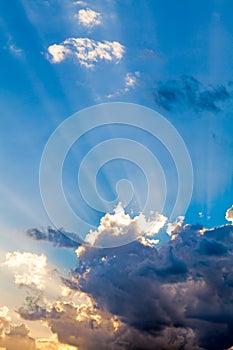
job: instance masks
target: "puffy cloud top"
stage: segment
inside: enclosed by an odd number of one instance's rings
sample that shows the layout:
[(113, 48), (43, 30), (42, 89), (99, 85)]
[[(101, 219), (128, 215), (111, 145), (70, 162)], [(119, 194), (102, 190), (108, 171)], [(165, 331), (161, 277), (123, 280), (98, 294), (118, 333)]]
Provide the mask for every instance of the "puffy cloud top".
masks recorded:
[(84, 26), (88, 28), (91, 28), (97, 25), (101, 24), (101, 14), (92, 10), (93, 9), (86, 8), (88, 9), (82, 9), (78, 11), (77, 16), (78, 22)]
[(227, 221), (230, 221), (233, 225), (233, 206), (227, 210), (226, 215), (225, 217)]
[(48, 57), (52, 63), (58, 63), (64, 60), (69, 57), (72, 57), (76, 60), (83, 66), (87, 68), (93, 68), (95, 64), (101, 61), (112, 62), (119, 63), (123, 56), (125, 49), (123, 45), (116, 41), (106, 41), (106, 40), (102, 42), (93, 40), (88, 38), (69, 38), (59, 44), (54, 44), (48, 47)]

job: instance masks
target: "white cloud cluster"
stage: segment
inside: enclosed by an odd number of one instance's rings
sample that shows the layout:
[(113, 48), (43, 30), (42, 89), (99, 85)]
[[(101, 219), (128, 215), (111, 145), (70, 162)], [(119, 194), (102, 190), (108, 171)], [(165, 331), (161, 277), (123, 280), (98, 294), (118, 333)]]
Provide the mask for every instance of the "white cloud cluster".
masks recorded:
[(141, 214), (132, 218), (127, 214), (125, 213), (124, 209), (120, 203), (115, 209), (113, 214), (107, 213), (105, 216), (101, 218), (100, 224), (96, 231), (92, 231), (86, 236), (85, 240), (88, 244), (99, 247), (107, 247), (120, 246), (126, 244), (140, 238), (140, 236), (151, 237), (158, 233), (161, 228), (166, 224), (167, 218), (160, 214), (156, 214), (152, 220), (147, 220), (145, 216)]
[(9, 267), (13, 269), (14, 273), (15, 283), (19, 285), (28, 285), (35, 286), (39, 289), (43, 289), (45, 286), (45, 277), (47, 273), (46, 266), (46, 258), (45, 254), (39, 255), (27, 252), (19, 253), (21, 252), (6, 253), (6, 260), (4, 264)]
[(233, 225), (233, 206), (227, 210), (226, 215), (225, 217), (227, 221), (231, 222)]
[(101, 14), (91, 9), (87, 8), (88, 9), (83, 9), (79, 10), (77, 14), (78, 23), (90, 29), (91, 28), (97, 25), (100, 25), (101, 23)]
[(87, 68), (93, 68), (95, 64), (101, 61), (112, 62), (119, 63), (123, 56), (125, 49), (123, 45), (116, 41), (111, 42), (109, 41), (102, 41), (104, 42), (97, 41), (87, 38), (68, 38), (60, 44), (55, 44), (48, 47), (49, 57), (52, 63), (58, 63), (64, 60), (69, 57), (73, 57), (83, 66)]

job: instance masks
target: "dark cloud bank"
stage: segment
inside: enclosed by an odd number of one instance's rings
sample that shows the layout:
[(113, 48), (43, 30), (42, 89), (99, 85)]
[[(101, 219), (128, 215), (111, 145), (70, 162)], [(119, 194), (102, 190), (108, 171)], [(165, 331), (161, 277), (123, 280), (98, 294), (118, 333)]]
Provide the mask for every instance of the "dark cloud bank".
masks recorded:
[(221, 104), (232, 99), (232, 95), (228, 88), (229, 85), (203, 86), (198, 80), (193, 77), (189, 76), (183, 76), (179, 79), (168, 80), (164, 82), (158, 82), (153, 92), (153, 95), (155, 103), (163, 108), (168, 111), (171, 111), (178, 108), (178, 110), (188, 109), (192, 109), (196, 112), (208, 111), (209, 112), (217, 112), (221, 110)]
[(229, 349), (233, 344), (233, 225), (228, 225), (204, 231), (201, 226), (184, 226), (176, 234), (176, 238), (165, 244), (159, 250), (137, 242), (114, 249), (96, 249), (89, 247), (82, 247), (78, 249), (79, 259), (78, 267), (72, 272), (70, 278), (63, 279), (63, 283), (73, 290), (79, 290), (88, 294), (94, 299), (96, 308), (109, 325), (109, 315), (119, 318), (122, 326), (114, 330), (103, 328), (92, 322), (84, 324), (78, 323), (74, 317), (74, 306), (63, 303), (63, 309), (49, 308), (39, 305), (39, 301), (31, 299), (18, 311), (24, 319), (43, 319), (47, 321), (53, 332), (58, 334), (59, 340), (75, 346), (79, 346), (79, 350), (167, 350), (171, 349), (182, 350), (220, 350)]

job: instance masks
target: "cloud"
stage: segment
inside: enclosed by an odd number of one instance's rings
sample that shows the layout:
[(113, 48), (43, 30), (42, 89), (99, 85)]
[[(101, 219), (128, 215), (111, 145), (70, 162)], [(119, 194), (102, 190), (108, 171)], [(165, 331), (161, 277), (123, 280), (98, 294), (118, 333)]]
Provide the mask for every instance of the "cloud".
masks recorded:
[(140, 72), (137, 72), (133, 73), (127, 73), (125, 79), (125, 91), (127, 91), (131, 88), (134, 88), (137, 83), (138, 79), (139, 75), (140, 77)]
[[(27, 235), (35, 240), (52, 242), (54, 246), (59, 247), (73, 248), (77, 248), (83, 241), (77, 234), (74, 239), (69, 238), (69, 236), (73, 235), (74, 236), (73, 234), (65, 231), (60, 230), (56, 230), (48, 226), (47, 230), (39, 230), (35, 228), (34, 228), (27, 230)], [(79, 243), (76, 242), (81, 242)]]
[(39, 350), (77, 350), (77, 347), (75, 347), (68, 345), (64, 344), (60, 344), (59, 342), (53, 340), (45, 339), (39, 339), (37, 340), (36, 341), (36, 349)]
[(167, 219), (165, 216), (157, 214), (155, 216), (152, 220), (147, 220), (143, 214), (141, 214), (132, 218), (127, 214), (125, 212), (123, 207), (119, 204), (114, 211), (114, 214), (107, 213), (104, 217), (101, 218), (100, 224), (96, 231), (91, 231), (86, 237), (84, 241), (93, 246), (102, 247), (110, 247), (123, 245), (128, 243), (137, 239), (141, 236), (151, 237), (157, 234), (161, 228), (165, 225)]
[(36, 350), (35, 340), (29, 336), (29, 329), (24, 325), (26, 324), (22, 324), (20, 325), (10, 325), (10, 329), (5, 329), (4, 333), (0, 338), (0, 346), (5, 348), (7, 350), (23, 349), (24, 350)]
[(79, 62), (79, 64), (87, 68), (93, 68), (97, 63), (101, 61), (119, 63), (123, 56), (125, 49), (123, 45), (116, 41), (111, 42), (106, 40), (102, 42), (93, 40), (88, 38), (68, 38), (60, 44), (55, 44), (48, 47), (48, 57), (52, 63), (58, 63), (65, 60), (69, 57), (72, 57)]
[[(146, 245), (143, 239), (117, 248), (99, 249), (88, 246), (77, 247), (78, 265), (67, 277), (62, 279), (63, 289), (59, 299), (48, 302), (41, 293), (36, 296), (27, 296), (25, 303), (18, 311), (20, 316), (27, 320), (41, 320), (47, 324), (60, 342), (81, 350), (92, 350), (96, 349), (107, 350), (162, 350), (166, 349), (201, 350), (211, 350), (228, 349), (232, 346), (233, 316), (232, 294), (233, 288), (233, 226), (229, 225), (208, 229), (198, 225), (192, 226), (183, 224), (183, 218), (178, 218), (174, 225), (169, 227), (174, 238), (157, 249), (152, 243)], [(144, 227), (144, 237), (149, 240), (162, 224), (162, 219), (149, 226), (147, 220), (133, 222), (119, 206), (114, 214), (106, 216), (97, 231), (101, 237), (102, 231), (116, 229), (117, 233), (120, 227), (140, 232), (139, 227)], [(149, 232), (148, 238), (145, 233)]]
[(9, 49), (14, 55), (21, 56), (23, 52), (23, 50), (12, 44), (10, 44), (9, 47)]
[(78, 23), (90, 29), (97, 25), (100, 25), (101, 23), (101, 14), (92, 10), (88, 8), (86, 9), (82, 9), (78, 11), (77, 15)]
[(230, 221), (233, 225), (233, 206), (227, 210), (226, 215), (225, 217), (227, 221)]
[(87, 3), (84, 1), (74, 1), (73, 3), (74, 5), (83, 6), (87, 6)]
[(140, 76), (140, 72), (138, 71), (137, 71), (133, 73), (128, 73), (125, 75), (124, 82), (124, 87), (120, 89), (119, 90), (107, 95), (106, 97), (109, 99), (118, 97), (128, 92), (132, 89), (133, 89), (138, 85), (138, 81)]
[[(232, 344), (233, 306), (231, 300), (233, 284), (233, 245), (232, 241), (233, 230), (231, 225), (205, 230), (200, 225), (194, 226), (186, 225), (176, 229), (176, 238), (163, 246), (159, 249), (136, 242), (116, 249), (95, 249), (88, 247), (79, 247), (77, 251), (79, 259), (79, 266), (73, 273), (73, 282), (67, 281), (70, 288), (80, 289), (92, 296), (99, 306), (106, 309), (118, 318), (128, 330), (121, 338), (128, 344), (125, 349), (158, 349), (197, 349), (216, 350), (229, 348)], [(140, 346), (138, 344), (139, 338), (142, 342)]]
[(205, 111), (213, 112), (217, 112), (221, 110), (221, 103), (225, 102), (231, 99), (230, 93), (224, 85), (209, 86), (207, 87), (203, 86), (199, 81), (194, 78), (190, 76), (183, 76), (179, 79), (175, 80), (170, 80), (163, 82), (158, 82), (154, 90), (153, 95), (155, 103), (168, 111), (173, 110), (176, 108), (182, 109), (186, 109), (188, 108), (192, 109), (196, 112)]
[(47, 265), (46, 261), (46, 257), (44, 254), (40, 255), (35, 254), (27, 252), (19, 253), (21, 252), (6, 253), (6, 259), (4, 263), (7, 266), (12, 269), (14, 273), (15, 283), (19, 285), (35, 286), (39, 289), (45, 289), (45, 277), (47, 274), (46, 265)]
[(180, 232), (178, 231), (182, 228), (184, 221), (185, 217), (184, 216), (180, 216), (175, 220), (176, 221), (172, 223), (168, 223), (167, 226), (166, 232), (169, 236), (173, 237), (172, 236), (176, 234), (176, 232)]

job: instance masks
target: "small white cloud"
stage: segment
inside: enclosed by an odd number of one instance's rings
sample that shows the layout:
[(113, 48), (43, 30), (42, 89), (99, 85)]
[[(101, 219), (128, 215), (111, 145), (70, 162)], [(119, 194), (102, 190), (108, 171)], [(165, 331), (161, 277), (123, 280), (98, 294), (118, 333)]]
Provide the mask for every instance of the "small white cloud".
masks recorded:
[(226, 215), (225, 217), (227, 221), (231, 222), (233, 225), (233, 206), (227, 210)]
[(136, 71), (138, 72), (131, 73), (127, 73), (125, 76), (124, 81), (124, 87), (123, 87), (116, 91), (107, 95), (106, 98), (110, 99), (118, 97), (130, 91), (130, 89), (136, 88), (135, 87), (138, 83), (138, 79), (140, 76), (140, 72)]
[(46, 258), (45, 254), (39, 255), (27, 252), (19, 253), (21, 252), (6, 253), (6, 260), (4, 264), (14, 270), (15, 283), (19, 285), (33, 285), (40, 289), (44, 289), (45, 285), (45, 281), (44, 279), (47, 273), (46, 268)]
[(76, 5), (81, 6), (87, 6), (87, 3), (84, 1), (76, 1), (72, 4)]
[(113, 61), (117, 64), (122, 59), (125, 49), (123, 45), (116, 41), (111, 42), (109, 41), (102, 41), (104, 42), (97, 41), (87, 38), (68, 38), (60, 44), (55, 44), (48, 47), (48, 57), (52, 63), (58, 63), (62, 61), (71, 56), (75, 58), (80, 64), (87, 68), (93, 68), (95, 64), (101, 61), (105, 61), (109, 62)]
[(98, 12), (96, 12), (88, 8), (86, 9), (82, 9), (78, 11), (77, 15), (78, 23), (90, 29), (91, 28), (97, 25), (100, 25), (101, 23), (101, 14)]
[(125, 79), (125, 91), (127, 91), (131, 88), (132, 88), (137, 84), (138, 78), (140, 75), (139, 71), (134, 73), (127, 73)]

